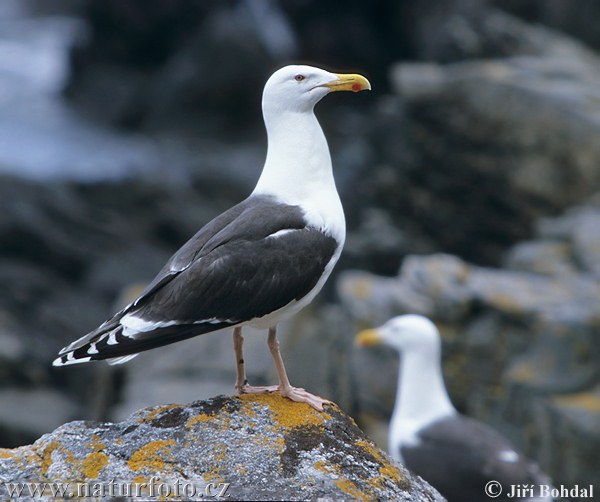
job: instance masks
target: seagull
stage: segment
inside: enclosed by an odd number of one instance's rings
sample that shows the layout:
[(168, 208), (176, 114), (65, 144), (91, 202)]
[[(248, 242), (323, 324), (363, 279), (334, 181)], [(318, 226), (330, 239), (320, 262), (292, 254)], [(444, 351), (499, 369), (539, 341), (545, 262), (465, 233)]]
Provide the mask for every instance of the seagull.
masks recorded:
[[(379, 328), (359, 332), (355, 342), (360, 346), (386, 345), (398, 351), (401, 359), (396, 400), (390, 424), (388, 450), (391, 456), (434, 486), (450, 502), (480, 501), (492, 499), (503, 500), (551, 501), (552, 497), (544, 497), (542, 485), (552, 490), (549, 478), (542, 473), (537, 465), (520, 454), (504, 436), (486, 424), (458, 413), (452, 404), (444, 383), (441, 366), (441, 341), (439, 331), (428, 318), (418, 315), (402, 315), (392, 319)], [(510, 493), (520, 486), (523, 491)]]
[[(345, 238), (345, 222), (343, 210), (335, 184), (327, 141), (314, 113), (314, 106), (330, 92), (371, 90), (370, 82), (359, 74), (336, 74), (307, 65), (291, 65), (278, 70), (267, 80), (262, 97), (262, 111), (268, 139), (268, 147), (264, 166), (255, 188), (247, 198), (210, 221), (174, 254), (158, 274), (135, 300), (96, 329), (62, 349), (52, 365), (60, 366), (106, 359), (113, 364), (124, 363), (144, 351), (203, 334), (232, 328), (237, 374), (235, 386), (239, 394), (279, 391), (281, 395), (319, 410), (330, 401), (290, 385), (280, 352), (276, 325), (292, 316), (310, 303), (323, 287), (341, 253)], [(268, 344), (278, 376), (279, 385), (256, 388), (249, 385), (245, 373), (242, 330), (245, 325), (268, 330)]]

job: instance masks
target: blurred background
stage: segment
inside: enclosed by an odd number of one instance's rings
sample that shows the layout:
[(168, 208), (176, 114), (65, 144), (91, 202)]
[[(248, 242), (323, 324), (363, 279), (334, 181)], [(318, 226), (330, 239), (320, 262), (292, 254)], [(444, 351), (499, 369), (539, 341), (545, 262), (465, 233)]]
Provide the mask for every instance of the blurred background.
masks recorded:
[[(329, 140), (338, 187), (347, 215), (348, 237), (342, 258), (317, 301), (282, 328), (283, 352), (292, 383), (337, 401), (382, 447), (394, 399), (398, 361), (390, 349), (358, 350), (352, 344), (357, 330), (406, 312), (425, 313), (437, 323), (444, 339), (444, 371), (451, 396), (460, 411), (488, 422), (508, 436), (560, 484), (593, 484), (600, 473), (600, 60), (600, 4), (591, 0), (384, 0), (332, 2), (277, 0), (2, 0), (0, 6), (0, 448), (28, 443), (70, 419), (118, 420), (142, 406), (196, 400), (234, 391), (234, 361), (230, 335), (209, 335), (145, 353), (121, 368), (101, 364), (54, 369), (50, 364), (61, 347), (96, 327), (148, 283), (171, 254), (205, 222), (249, 194), (260, 172), (267, 145), (259, 107), (263, 83), (276, 68), (292, 62), (308, 63), (334, 71), (362, 73), (372, 81), (373, 93), (331, 96), (318, 105), (317, 114)], [(264, 333), (248, 332), (246, 362), (252, 385), (275, 382)]]

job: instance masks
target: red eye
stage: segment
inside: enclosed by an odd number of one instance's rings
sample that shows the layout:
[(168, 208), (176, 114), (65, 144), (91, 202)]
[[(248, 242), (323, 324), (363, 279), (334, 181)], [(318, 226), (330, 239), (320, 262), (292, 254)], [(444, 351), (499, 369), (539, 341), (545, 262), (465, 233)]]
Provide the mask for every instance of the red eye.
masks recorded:
[(304, 80), (306, 76), (299, 74), (294, 77), (295, 79), (295, 80), (299, 82)]

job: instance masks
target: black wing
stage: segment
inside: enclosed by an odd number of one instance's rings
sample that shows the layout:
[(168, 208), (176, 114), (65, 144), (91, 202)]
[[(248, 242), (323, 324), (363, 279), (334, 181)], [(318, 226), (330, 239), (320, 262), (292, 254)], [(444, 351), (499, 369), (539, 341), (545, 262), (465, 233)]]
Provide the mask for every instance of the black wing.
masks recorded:
[(488, 500), (484, 490), (486, 483), (494, 479), (503, 485), (503, 494), (509, 493), (510, 485), (536, 484), (547, 484), (548, 481), (535, 464), (517, 452), (508, 440), (494, 429), (476, 420), (459, 415), (433, 423), (418, 434), (421, 442), (418, 446), (401, 448), (401, 453), (407, 467), (428, 481), (450, 501), (479, 501)]
[(221, 215), (204, 227), (173, 256), (139, 297), (131, 304), (97, 329), (64, 349), (55, 364), (59, 365), (98, 359), (117, 358), (244, 322), (270, 313), (304, 296), (313, 289), (336, 250), (338, 243), (331, 237), (307, 225), (300, 208), (279, 203), (269, 197), (251, 197)]

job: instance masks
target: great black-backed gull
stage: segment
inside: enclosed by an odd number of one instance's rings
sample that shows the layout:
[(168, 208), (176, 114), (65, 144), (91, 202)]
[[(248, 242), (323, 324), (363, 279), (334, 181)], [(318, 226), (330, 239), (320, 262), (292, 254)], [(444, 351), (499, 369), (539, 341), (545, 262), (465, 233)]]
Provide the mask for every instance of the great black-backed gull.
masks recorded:
[(508, 440), (488, 425), (458, 413), (450, 401), (444, 382), (441, 367), (441, 340), (438, 330), (428, 318), (416, 315), (403, 315), (392, 319), (377, 329), (363, 331), (356, 336), (356, 343), (362, 347), (384, 344), (397, 350), (401, 357), (396, 400), (390, 424), (388, 446), (390, 455), (430, 483), (451, 502), (495, 500), (510, 500), (549, 501), (553, 498), (542, 496), (552, 490), (549, 480), (534, 463), (518, 453)]
[[(271, 392), (277, 390), (284, 396), (320, 409), (329, 401), (290, 385), (280, 353), (276, 332), (277, 324), (293, 315), (312, 301), (323, 286), (339, 257), (345, 240), (345, 218), (335, 184), (327, 141), (313, 111), (315, 105), (328, 93), (336, 91), (359, 91), (370, 89), (369, 80), (357, 74), (335, 74), (311, 66), (295, 65), (279, 69), (268, 80), (263, 91), (262, 108), (268, 139), (267, 155), (262, 173), (254, 190), (249, 197), (209, 222), (176, 252), (138, 298), (95, 330), (64, 348), (53, 364), (57, 366), (107, 359), (114, 363), (125, 362), (141, 352), (202, 334), (233, 327), (237, 374), (236, 387), (239, 393)], [(246, 379), (242, 349), (242, 328), (245, 324), (268, 330), (268, 343), (279, 378), (279, 386), (251, 388)]]

